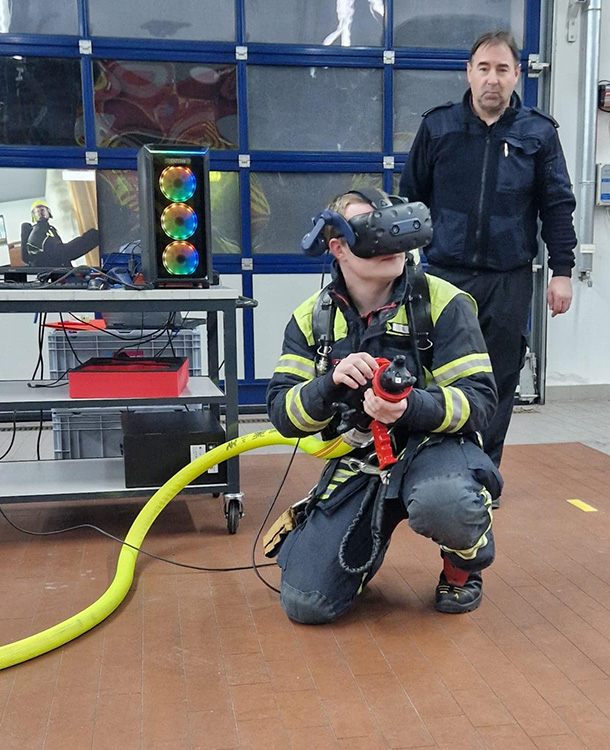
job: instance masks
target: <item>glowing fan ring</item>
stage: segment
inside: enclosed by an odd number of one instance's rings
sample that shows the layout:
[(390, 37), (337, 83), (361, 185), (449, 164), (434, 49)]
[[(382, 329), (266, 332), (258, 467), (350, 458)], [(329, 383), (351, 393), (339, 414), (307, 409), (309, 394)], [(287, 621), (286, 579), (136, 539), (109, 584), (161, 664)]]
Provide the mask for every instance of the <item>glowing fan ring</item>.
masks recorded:
[(188, 200), (194, 193), (196, 189), (197, 183), (196, 177), (190, 168), (183, 166), (169, 166), (164, 169), (159, 178), (159, 184), (162, 194), (169, 200), (179, 202)]
[(173, 203), (165, 208), (161, 216), (161, 225), (165, 234), (176, 240), (183, 240), (192, 236), (196, 230), (198, 225), (198, 219), (195, 210), (190, 206), (184, 203)]
[(165, 268), (171, 275), (189, 275), (195, 272), (199, 264), (199, 254), (193, 245), (184, 241), (175, 241), (166, 246), (162, 255), (162, 261)]

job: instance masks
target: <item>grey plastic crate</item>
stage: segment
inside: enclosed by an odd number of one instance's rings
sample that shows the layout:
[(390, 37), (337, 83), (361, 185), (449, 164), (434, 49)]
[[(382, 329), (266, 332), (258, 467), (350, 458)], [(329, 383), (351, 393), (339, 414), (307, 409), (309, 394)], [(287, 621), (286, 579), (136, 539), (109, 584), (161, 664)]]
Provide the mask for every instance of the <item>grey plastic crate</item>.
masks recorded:
[(123, 338), (119, 339), (107, 333), (100, 333), (92, 331), (79, 331), (75, 332), (53, 331), (48, 335), (49, 367), (49, 378), (58, 378), (70, 369), (92, 357), (109, 357), (120, 348), (129, 353), (145, 357), (152, 357), (162, 353), (166, 356), (187, 357), (189, 362), (189, 372), (191, 376), (203, 376), (202, 367), (201, 338), (199, 329), (184, 329), (171, 333), (172, 343), (170, 347), (167, 334), (151, 341), (141, 342), (142, 337), (154, 331), (112, 331)]
[[(82, 410), (62, 409), (52, 410), (52, 421), (54, 452), (54, 459), (104, 458), (118, 457), (122, 455), (121, 447), (122, 439), (121, 413), (125, 409), (107, 408), (91, 408)], [(129, 411), (181, 411), (184, 407), (177, 405), (153, 406), (130, 407)], [(200, 405), (189, 404), (189, 410), (200, 409)]]

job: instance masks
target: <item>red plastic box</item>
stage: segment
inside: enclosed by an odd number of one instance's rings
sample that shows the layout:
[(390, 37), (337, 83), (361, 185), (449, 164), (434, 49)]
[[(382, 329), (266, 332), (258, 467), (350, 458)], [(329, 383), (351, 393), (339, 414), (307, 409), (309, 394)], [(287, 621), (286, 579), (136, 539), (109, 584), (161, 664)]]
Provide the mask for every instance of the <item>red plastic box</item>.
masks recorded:
[(162, 398), (179, 396), (189, 381), (188, 358), (145, 358), (133, 357), (131, 358), (91, 358), (68, 373), (69, 391), (70, 398)]

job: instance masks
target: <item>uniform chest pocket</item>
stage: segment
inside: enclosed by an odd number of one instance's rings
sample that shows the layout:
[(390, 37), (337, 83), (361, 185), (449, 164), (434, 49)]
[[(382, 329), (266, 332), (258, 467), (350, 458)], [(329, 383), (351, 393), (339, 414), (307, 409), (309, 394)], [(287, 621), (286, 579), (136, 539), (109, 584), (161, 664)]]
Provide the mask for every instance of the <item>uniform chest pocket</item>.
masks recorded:
[(534, 186), (537, 156), (541, 146), (540, 140), (534, 138), (526, 139), (519, 139), (508, 136), (501, 142), (498, 159), (498, 168), (497, 191), (504, 193), (518, 193), (531, 190)]

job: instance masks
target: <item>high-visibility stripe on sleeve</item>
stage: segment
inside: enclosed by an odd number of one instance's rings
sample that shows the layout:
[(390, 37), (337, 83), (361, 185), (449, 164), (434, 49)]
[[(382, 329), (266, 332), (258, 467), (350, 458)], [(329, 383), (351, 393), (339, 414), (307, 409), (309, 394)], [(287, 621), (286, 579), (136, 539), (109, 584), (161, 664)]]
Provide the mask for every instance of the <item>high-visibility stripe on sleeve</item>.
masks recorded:
[(470, 405), (466, 397), (460, 389), (451, 387), (441, 388), (445, 402), (445, 417), (440, 426), (432, 432), (456, 432), (460, 430), (467, 421), (470, 415)]
[(274, 371), (277, 373), (286, 373), (310, 380), (314, 378), (315, 374), (315, 365), (314, 361), (294, 354), (285, 354), (280, 357), (278, 364)]
[(319, 431), (330, 422), (332, 417), (323, 421), (318, 421), (311, 418), (307, 413), (303, 406), (300, 393), (301, 389), (308, 383), (303, 382), (290, 389), (286, 394), (285, 407), (289, 418), (294, 425), (299, 429), (304, 431), (313, 433)]
[(481, 372), (492, 373), (492, 367), (488, 353), (477, 353), (462, 357), (452, 361), (433, 371), (435, 383), (440, 386), (447, 386), (459, 379)]

